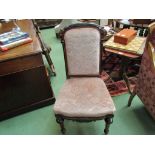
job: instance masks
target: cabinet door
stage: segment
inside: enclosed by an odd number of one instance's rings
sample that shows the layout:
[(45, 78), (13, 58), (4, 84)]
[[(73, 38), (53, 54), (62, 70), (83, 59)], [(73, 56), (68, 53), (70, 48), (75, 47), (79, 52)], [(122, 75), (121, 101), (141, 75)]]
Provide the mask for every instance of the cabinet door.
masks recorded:
[(0, 76), (0, 117), (6, 116), (4, 117), (6, 117), (27, 111), (53, 103), (55, 100), (53, 92), (46, 74), (45, 68), (46, 67), (42, 66), (40, 67), (34, 68), (20, 72), (16, 72), (16, 73), (3, 76)]

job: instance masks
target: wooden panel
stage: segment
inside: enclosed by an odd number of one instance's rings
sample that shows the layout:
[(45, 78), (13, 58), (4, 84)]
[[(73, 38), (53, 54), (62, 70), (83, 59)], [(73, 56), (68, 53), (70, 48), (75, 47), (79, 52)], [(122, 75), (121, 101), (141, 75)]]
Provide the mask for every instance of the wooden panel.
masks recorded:
[(8, 61), (7, 61), (0, 63), (0, 76), (13, 73), (29, 69), (36, 67), (42, 66), (44, 65), (43, 62), (42, 55), (40, 54), (36, 54), (38, 55), (35, 55), (24, 57), (19, 58)]
[(151, 19), (133, 19), (133, 24), (150, 24), (151, 23)]
[(53, 97), (54, 98), (47, 99), (33, 104), (27, 105), (21, 106), (23, 107), (13, 109), (10, 111), (8, 111), (4, 113), (0, 114), (0, 121), (10, 118), (16, 116), (20, 114), (24, 114), (23, 113), (31, 111), (45, 106), (51, 105), (52, 102), (52, 105), (55, 101), (55, 98)]
[[(3, 61), (14, 58), (21, 57), (27, 55), (36, 54), (34, 53), (42, 52), (38, 38), (37, 38), (33, 23), (32, 22), (31, 20), (20, 20), (16, 22), (21, 29), (22, 31), (27, 32), (28, 32), (30, 36), (33, 40), (33, 41), (34, 42), (23, 45), (17, 47), (6, 52), (0, 52), (0, 62)], [(12, 30), (12, 28), (15, 28), (15, 24), (14, 26), (13, 22), (8, 22), (10, 23), (3, 23), (1, 27), (0, 28), (0, 34)]]
[[(11, 113), (17, 109), (22, 109), (25, 107), (31, 107), (45, 101), (52, 101), (54, 97), (54, 95), (49, 83), (49, 81), (46, 75), (45, 67), (40, 67), (36, 68), (28, 70), (22, 72), (18, 72), (10, 75), (2, 76), (0, 78), (0, 116), (4, 114), (5, 113)], [(49, 102), (50, 104), (52, 103), (50, 102)]]

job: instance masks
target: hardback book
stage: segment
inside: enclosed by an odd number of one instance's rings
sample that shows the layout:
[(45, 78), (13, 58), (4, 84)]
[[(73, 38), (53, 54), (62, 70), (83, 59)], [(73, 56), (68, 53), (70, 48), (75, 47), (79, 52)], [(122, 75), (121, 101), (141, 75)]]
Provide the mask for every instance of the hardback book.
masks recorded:
[(9, 44), (16, 41), (27, 38), (28, 36), (29, 38), (29, 34), (27, 32), (23, 32), (18, 30), (19, 31), (13, 31), (14, 30), (1, 34), (0, 35), (0, 45), (4, 45)]
[(33, 40), (29, 37), (27, 38), (18, 40), (8, 44), (2, 45), (0, 45), (0, 51), (4, 52), (9, 50), (10, 49), (11, 49), (24, 44), (31, 43), (32, 41)]

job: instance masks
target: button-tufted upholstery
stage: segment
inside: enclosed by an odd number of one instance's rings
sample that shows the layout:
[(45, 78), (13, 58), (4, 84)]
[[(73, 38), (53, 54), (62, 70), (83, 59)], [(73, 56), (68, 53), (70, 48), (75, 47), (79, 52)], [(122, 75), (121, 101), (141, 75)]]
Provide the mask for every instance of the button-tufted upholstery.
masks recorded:
[(149, 28), (150, 32), (148, 37), (147, 40), (145, 47), (144, 52), (141, 63), (140, 70), (138, 76), (138, 78), (137, 83), (132, 95), (130, 96), (128, 105), (130, 106), (134, 95), (138, 95), (138, 96), (141, 100), (148, 111), (155, 120), (155, 59), (154, 61), (155, 55), (155, 22), (151, 24), (150, 23)]

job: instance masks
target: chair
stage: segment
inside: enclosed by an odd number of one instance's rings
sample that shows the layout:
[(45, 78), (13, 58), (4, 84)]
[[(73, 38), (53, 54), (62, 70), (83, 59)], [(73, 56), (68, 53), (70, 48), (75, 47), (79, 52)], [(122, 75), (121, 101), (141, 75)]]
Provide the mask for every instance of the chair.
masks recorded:
[(155, 117), (155, 80), (155, 55), (154, 51), (155, 47), (155, 22), (149, 25), (149, 35), (147, 39), (141, 64), (140, 69), (136, 86), (132, 94), (129, 99), (128, 104), (128, 106), (131, 106), (131, 103), (135, 95), (139, 95), (138, 96), (141, 100), (145, 106), (146, 108), (155, 120)]
[(108, 134), (109, 130), (109, 127), (112, 122), (114, 115), (115, 107), (112, 99), (110, 95), (104, 82), (99, 78), (100, 72), (101, 50), (102, 52), (101, 36), (100, 29), (97, 25), (88, 23), (81, 23), (77, 24), (74, 24), (64, 29), (63, 36), (62, 45), (63, 43), (65, 62), (67, 79), (64, 84), (58, 96), (54, 106), (54, 111), (56, 118), (57, 123), (59, 123), (61, 128), (61, 132), (65, 135), (64, 120), (65, 119), (81, 122), (86, 122), (99, 120), (104, 119), (106, 124), (104, 131), (105, 134)]
[(78, 23), (80, 22), (76, 19), (63, 19), (59, 25), (56, 25), (54, 29), (55, 29), (56, 36), (57, 38), (61, 38), (62, 32), (64, 28), (69, 26), (70, 25), (77, 23)]

